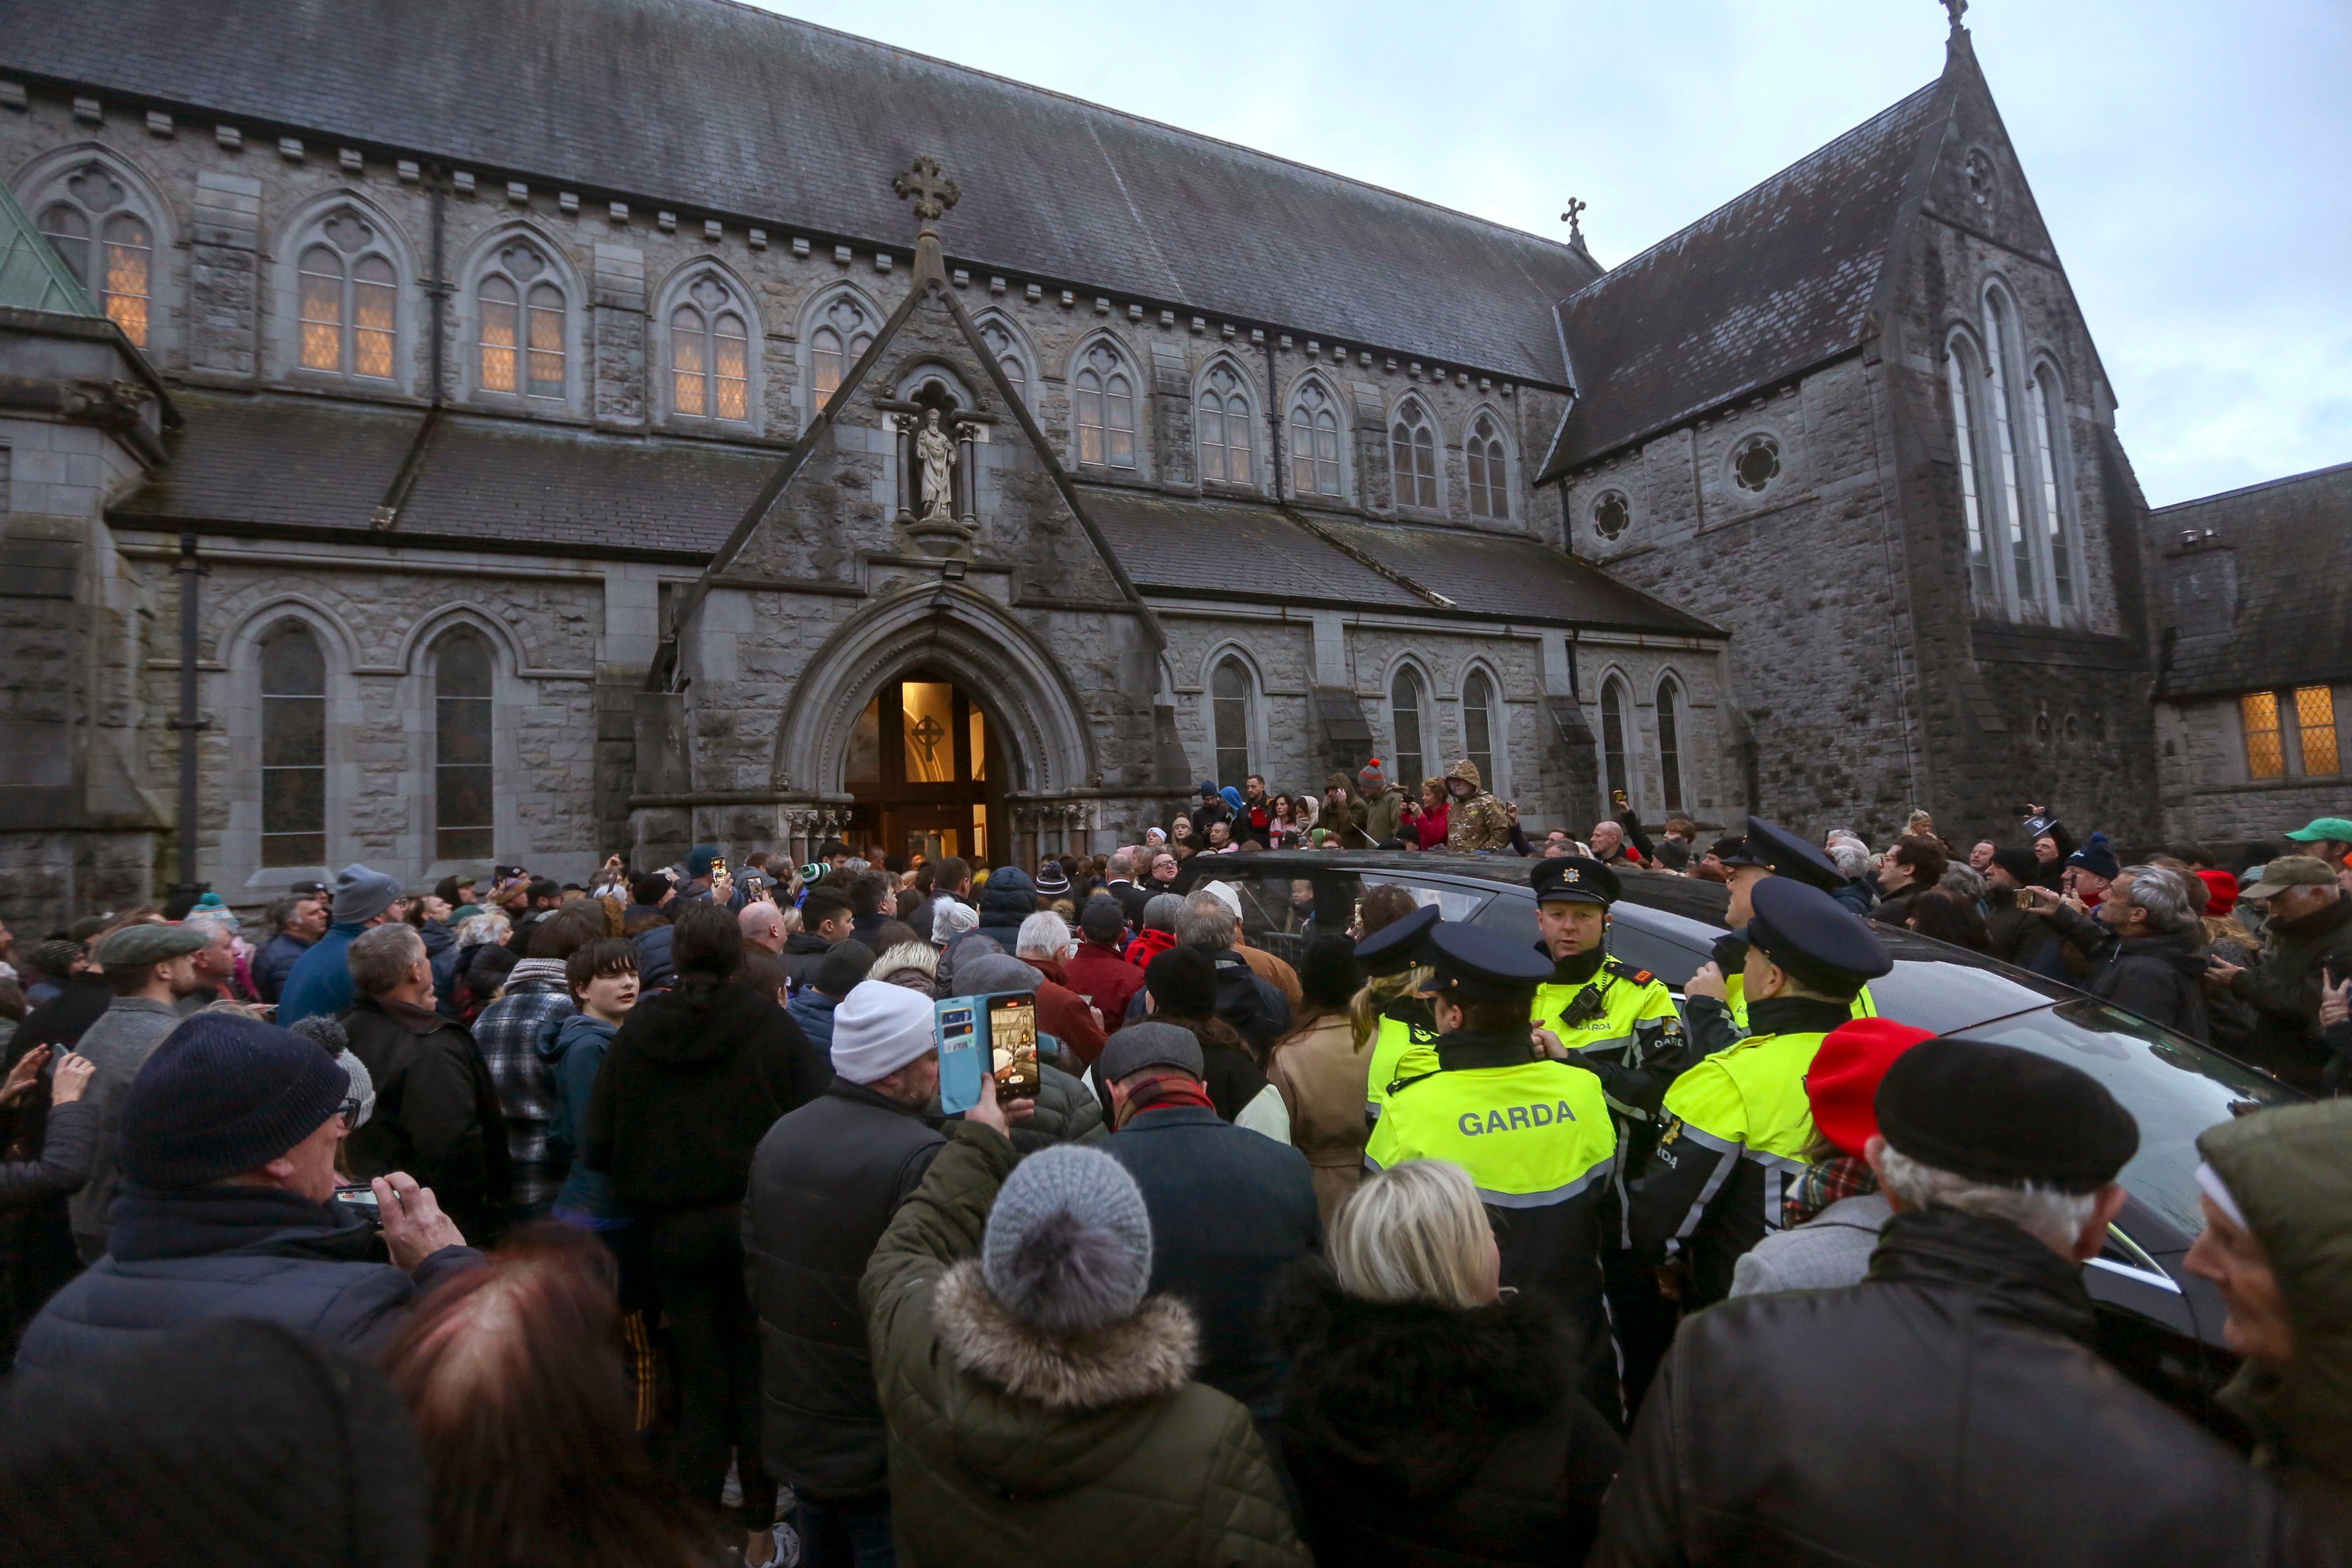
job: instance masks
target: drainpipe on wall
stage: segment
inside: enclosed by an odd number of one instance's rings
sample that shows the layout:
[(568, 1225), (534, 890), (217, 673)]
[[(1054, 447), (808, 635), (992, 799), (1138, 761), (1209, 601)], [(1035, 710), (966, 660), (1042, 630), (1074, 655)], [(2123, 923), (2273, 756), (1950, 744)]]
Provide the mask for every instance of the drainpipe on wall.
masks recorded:
[(180, 560), (174, 570), (181, 581), (180, 677), (179, 713), (169, 724), (179, 735), (178, 805), (175, 827), (179, 877), (171, 889), (173, 896), (193, 898), (205, 891), (208, 885), (198, 880), (197, 799), (200, 735), (208, 726), (198, 709), (198, 668), (200, 580), (207, 569), (198, 561), (198, 540), (193, 531), (179, 536)]

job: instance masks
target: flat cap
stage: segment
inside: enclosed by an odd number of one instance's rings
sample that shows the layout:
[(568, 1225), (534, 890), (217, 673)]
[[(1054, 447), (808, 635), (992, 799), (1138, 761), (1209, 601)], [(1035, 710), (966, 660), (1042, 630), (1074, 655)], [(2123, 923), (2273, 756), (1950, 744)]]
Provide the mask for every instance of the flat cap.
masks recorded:
[(1721, 857), (1726, 865), (1762, 865), (1779, 876), (1794, 879), (1829, 892), (1846, 886), (1849, 879), (1839, 870), (1822, 849), (1775, 823), (1752, 815), (1747, 818), (1747, 834), (1738, 857)]
[(1888, 973), (1893, 963), (1878, 936), (1860, 919), (1823, 891), (1802, 881), (1777, 876), (1759, 883), (1751, 894), (1752, 921), (1744, 932), (1749, 943), (1799, 980), (1818, 990), (1852, 995), (1867, 981)]
[(1196, 1037), (1189, 1030), (1172, 1024), (1145, 1020), (1127, 1025), (1112, 1035), (1095, 1064), (1096, 1077), (1102, 1082), (1113, 1082), (1154, 1067), (1171, 1068), (1195, 1079), (1204, 1078), (1204, 1058)]
[(1568, 856), (1538, 860), (1530, 871), (1530, 881), (1537, 901), (1580, 901), (1608, 907), (1621, 896), (1622, 881), (1614, 871), (1601, 861), (1584, 857)]
[(1435, 905), (1425, 905), (1358, 942), (1355, 954), (1368, 975), (1378, 976), (1399, 973), (1423, 962), (1427, 935), (1440, 921), (1440, 912)]
[(146, 922), (125, 926), (109, 934), (98, 943), (94, 956), (102, 968), (128, 968), (161, 963), (206, 948), (212, 942), (212, 931), (177, 923)]
[(1947, 1037), (1919, 1043), (1895, 1058), (1874, 1097), (1879, 1131), (1902, 1155), (1971, 1180), (2004, 1185), (2039, 1183), (2075, 1194), (2093, 1192), (2113, 1181), (2139, 1147), (2139, 1130), (2133, 1117), (2099, 1081), (2075, 1067), (2021, 1047)]
[(1537, 986), (1552, 977), (1554, 963), (1552, 959), (1498, 933), (1464, 922), (1439, 921), (1427, 937), (1428, 956), (1435, 970), (1434, 988), (1463, 1001), (1531, 1001)]

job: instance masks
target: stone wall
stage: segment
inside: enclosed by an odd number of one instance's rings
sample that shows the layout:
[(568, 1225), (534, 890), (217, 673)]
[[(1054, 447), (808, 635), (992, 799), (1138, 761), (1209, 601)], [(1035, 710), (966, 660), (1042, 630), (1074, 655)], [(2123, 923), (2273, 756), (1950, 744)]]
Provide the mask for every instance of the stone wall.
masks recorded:
[[(2319, 816), (2352, 814), (2352, 791), (2340, 769), (2342, 750), (2352, 739), (2338, 729), (2339, 772), (2327, 776), (2305, 776), (2297, 736), (2290, 730), (2281, 731), (2286, 776), (2263, 781), (2251, 778), (2237, 700), (2208, 697), (2168, 701), (2158, 705), (2156, 718), (2167, 784), (2162, 825), (2164, 838), (2220, 846), (2273, 839)], [(2334, 687), (2335, 710), (2339, 719), (2352, 714), (2352, 684)]]

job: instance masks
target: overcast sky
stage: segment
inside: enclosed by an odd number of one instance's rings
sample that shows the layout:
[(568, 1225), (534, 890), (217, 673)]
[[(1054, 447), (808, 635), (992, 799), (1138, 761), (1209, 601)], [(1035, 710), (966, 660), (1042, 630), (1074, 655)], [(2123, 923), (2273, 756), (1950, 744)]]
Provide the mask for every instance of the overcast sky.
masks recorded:
[[(770, 8), (1154, 118), (1550, 236), (1568, 195), (1584, 198), (1587, 244), (1604, 265), (1629, 258), (1927, 82), (1941, 69), (1947, 23), (1934, 0), (1745, 0), (1314, 5), (1195, 0), (1178, 5), (1014, 0), (761, 0)], [(2120, 429), (2150, 501), (2158, 505), (2352, 458), (2352, 3), (2337, 0), (1978, 0), (1967, 17), (1979, 55), (2117, 392)]]

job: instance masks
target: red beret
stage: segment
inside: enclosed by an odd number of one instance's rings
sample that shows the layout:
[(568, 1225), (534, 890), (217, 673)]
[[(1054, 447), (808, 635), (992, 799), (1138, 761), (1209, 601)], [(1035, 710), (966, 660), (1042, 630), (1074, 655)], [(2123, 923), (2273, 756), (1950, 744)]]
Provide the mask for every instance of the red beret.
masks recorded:
[(2194, 873), (2206, 890), (2205, 914), (2215, 917), (2225, 917), (2231, 913), (2240, 893), (2238, 879), (2227, 870), (2209, 869)]
[(1933, 1032), (1879, 1017), (1851, 1020), (1830, 1032), (1823, 1039), (1806, 1076), (1806, 1088), (1817, 1130), (1845, 1154), (1860, 1158), (1867, 1139), (1879, 1131), (1874, 1103), (1878, 1086), (1894, 1061), (1909, 1047), (1933, 1037)]

